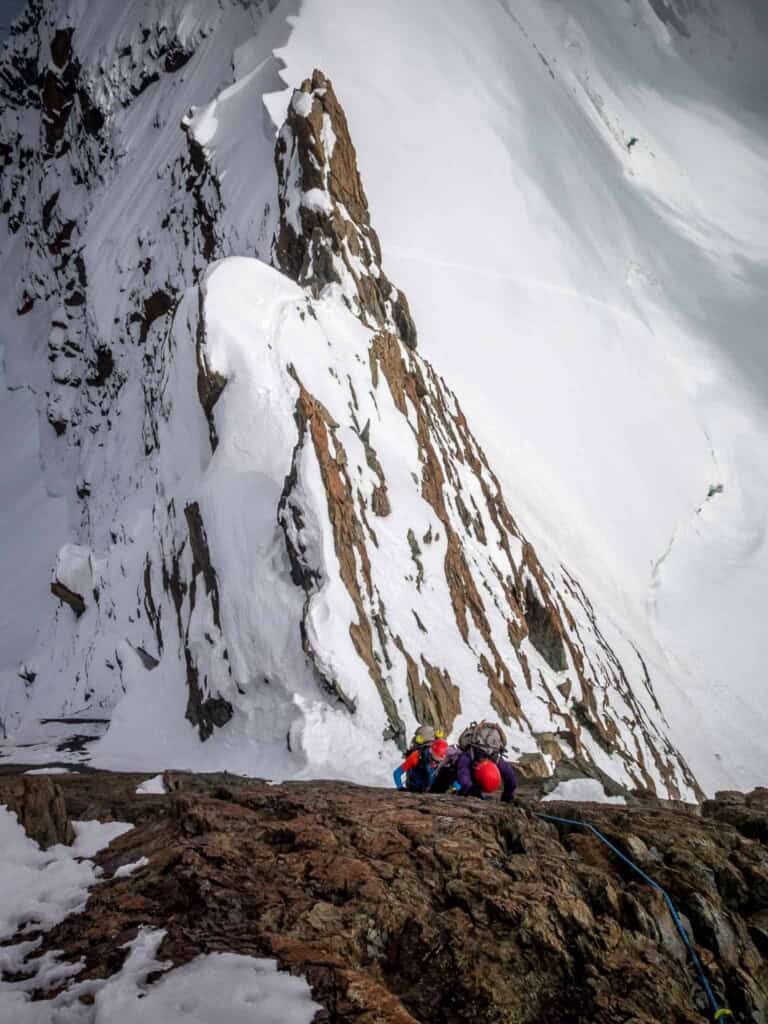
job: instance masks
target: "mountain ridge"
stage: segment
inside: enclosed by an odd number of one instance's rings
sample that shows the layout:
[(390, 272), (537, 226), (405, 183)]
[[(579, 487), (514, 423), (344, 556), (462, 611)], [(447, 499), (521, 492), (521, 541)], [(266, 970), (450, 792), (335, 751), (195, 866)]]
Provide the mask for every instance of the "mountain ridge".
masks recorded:
[[(506, 722), (513, 752), (552, 773), (561, 761), (626, 792), (659, 792), (674, 798), (702, 795), (665, 717), (666, 696), (653, 691), (658, 666), (587, 597), (588, 589), (548, 553), (543, 563), (516, 523), (499, 482), (452, 393), (416, 347), (416, 327), (406, 296), (385, 276), (345, 115), (321, 71), (292, 94), (285, 126), (269, 142), (269, 169), (252, 139), (235, 155), (250, 90), (273, 78), (278, 49), (232, 84), (232, 71), (272, 40), (283, 12), (225, 6), (216, 13), (178, 2), (147, 25), (93, 23), (85, 40), (58, 5), (35, 5), (14, 36), (3, 80), (25, 88), (3, 114), (3, 194), (8, 195), (6, 257), (22, 285), (12, 297), (21, 333), (6, 348), (5, 373), (46, 400), (40, 440), (46, 487), (69, 503), (51, 584), (70, 606), (45, 605), (38, 649), (5, 666), (3, 717), (9, 732), (59, 714), (111, 714), (112, 726), (93, 752), (106, 761), (172, 757), (176, 763), (271, 769), (277, 774), (331, 770), (335, 750), (350, 748), (358, 772), (383, 780), (419, 718), (446, 718), (445, 726), (493, 714)], [(239, 174), (244, 154), (259, 167), (246, 203)], [(210, 103), (189, 109), (187, 78)], [(269, 259), (300, 284), (295, 288), (264, 265)], [(150, 708), (156, 736), (144, 729)]]

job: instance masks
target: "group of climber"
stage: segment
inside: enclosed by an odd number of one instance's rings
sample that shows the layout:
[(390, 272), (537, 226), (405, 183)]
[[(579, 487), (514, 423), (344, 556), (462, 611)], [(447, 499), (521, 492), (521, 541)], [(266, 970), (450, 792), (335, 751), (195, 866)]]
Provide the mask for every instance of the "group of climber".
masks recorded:
[(511, 764), (505, 759), (506, 747), (506, 734), (497, 723), (483, 721), (464, 728), (455, 745), (449, 745), (442, 730), (429, 725), (418, 726), (404, 761), (393, 771), (396, 788), (416, 792), (443, 793), (452, 790), (464, 796), (487, 797), (502, 788), (501, 799), (505, 803), (512, 800), (517, 784), (516, 776)]

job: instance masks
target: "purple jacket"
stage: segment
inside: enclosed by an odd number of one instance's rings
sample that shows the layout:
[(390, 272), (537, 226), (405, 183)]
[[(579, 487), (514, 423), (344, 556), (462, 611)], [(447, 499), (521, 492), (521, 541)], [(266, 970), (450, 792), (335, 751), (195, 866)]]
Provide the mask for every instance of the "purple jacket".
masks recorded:
[[(458, 761), (456, 769), (457, 780), (460, 785), (462, 795), (471, 795), (476, 796), (480, 795), (480, 788), (473, 782), (472, 771), (473, 758), (470, 751), (463, 751)], [(517, 778), (511, 764), (501, 758), (496, 762), (501, 775), (503, 786), (501, 801), (508, 802), (512, 800), (517, 784)]]

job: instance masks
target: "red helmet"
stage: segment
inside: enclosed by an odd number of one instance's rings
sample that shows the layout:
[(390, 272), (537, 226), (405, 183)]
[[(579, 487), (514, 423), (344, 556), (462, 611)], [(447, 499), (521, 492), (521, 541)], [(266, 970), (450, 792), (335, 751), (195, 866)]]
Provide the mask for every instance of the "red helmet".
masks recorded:
[(432, 742), (430, 750), (431, 750), (431, 756), (433, 760), (438, 762), (444, 759), (448, 750), (448, 742), (444, 739), (437, 739)]
[(475, 765), (473, 772), (475, 782), (484, 793), (493, 793), (498, 789), (501, 783), (501, 777), (500, 772), (496, 764), (489, 760), (484, 760)]

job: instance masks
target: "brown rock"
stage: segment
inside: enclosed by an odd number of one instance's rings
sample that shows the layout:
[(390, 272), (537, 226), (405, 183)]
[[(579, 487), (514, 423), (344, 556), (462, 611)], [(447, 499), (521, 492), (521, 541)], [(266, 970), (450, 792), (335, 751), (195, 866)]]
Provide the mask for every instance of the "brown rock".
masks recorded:
[[(278, 268), (317, 296), (328, 283), (340, 284), (346, 300), (363, 322), (372, 327), (390, 330), (412, 349), (416, 346), (417, 334), (405, 296), (392, 286), (381, 268), (381, 249), (378, 237), (371, 225), (367, 198), (361, 181), (345, 115), (331, 83), (318, 69), (293, 95), (275, 150), (281, 220), (273, 242), (273, 262)], [(310, 192), (314, 198), (310, 203), (303, 198)]]
[(82, 615), (85, 610), (86, 605), (82, 596), (72, 591), (59, 581), (55, 579), (50, 585), (51, 593), (64, 603), (68, 604), (73, 610), (78, 618)]
[(519, 756), (514, 766), (522, 778), (535, 778), (540, 779), (549, 778), (551, 773), (543, 755), (539, 753), (526, 753)]
[(746, 795), (744, 793), (736, 791), (717, 791), (714, 798), (716, 802), (727, 803), (725, 802), (745, 805), (747, 801)]
[(35, 840), (43, 850), (58, 843), (71, 845), (76, 838), (73, 826), (68, 815), (61, 789), (49, 776), (39, 776), (24, 777), (21, 795), (14, 808), (20, 823), (29, 837)]
[(756, 808), (763, 811), (768, 811), (768, 787), (758, 787), (746, 796), (746, 803), (751, 808)]
[[(74, 809), (89, 805), (98, 817), (136, 818), (138, 824), (99, 857), (108, 877), (115, 866), (147, 856), (150, 864), (132, 877), (108, 881), (92, 890), (86, 912), (66, 919), (45, 938), (39, 953), (58, 948), (71, 963), (84, 956), (81, 977), (105, 977), (121, 967), (127, 943), (142, 925), (167, 929), (158, 958), (184, 964), (203, 952), (227, 951), (277, 957), (282, 967), (306, 977), (328, 1020), (345, 1024), (461, 1021), (584, 1024), (658, 1020), (659, 1007), (678, 1024), (700, 1022), (697, 985), (662, 896), (627, 870), (593, 834), (545, 823), (518, 807), (445, 796), (420, 797), (327, 782), (270, 787), (253, 780), (173, 774), (183, 791), (146, 800), (134, 794), (137, 778), (103, 774), (67, 777), (60, 783)], [(588, 817), (617, 844), (649, 860), (648, 870), (673, 896), (718, 994), (732, 1006), (748, 1008), (756, 1021), (768, 1010), (768, 982), (764, 970), (768, 918), (754, 906), (764, 873), (765, 845), (740, 835), (732, 826), (673, 809), (594, 806)], [(699, 889), (699, 878), (721, 875), (729, 865), (748, 881), (751, 902), (745, 910), (731, 909), (717, 888)], [(0, 777), (0, 797), (20, 781)]]

